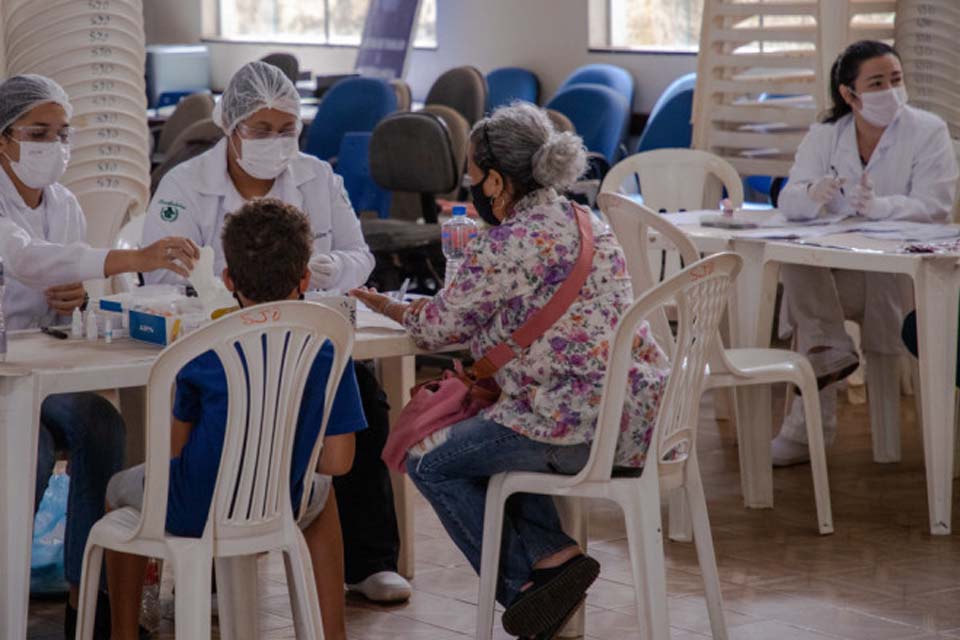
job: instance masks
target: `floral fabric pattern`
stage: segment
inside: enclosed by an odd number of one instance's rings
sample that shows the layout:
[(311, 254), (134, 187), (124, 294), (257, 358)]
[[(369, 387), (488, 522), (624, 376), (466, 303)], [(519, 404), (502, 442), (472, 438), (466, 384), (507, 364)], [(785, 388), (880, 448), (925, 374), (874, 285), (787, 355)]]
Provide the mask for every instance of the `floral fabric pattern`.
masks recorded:
[[(416, 314), (408, 313), (403, 322), (412, 336), (422, 347), (433, 348), (459, 343), (468, 344), (474, 358), (480, 358), (488, 349), (505, 340), (534, 313), (547, 303), (575, 265), (580, 249), (579, 232), (571, 205), (552, 190), (544, 189), (530, 194), (516, 205), (515, 213), (502, 224), (481, 232), (468, 248), (466, 258), (451, 283)], [(499, 401), (482, 412), (483, 416), (537, 441), (568, 446), (593, 441), (611, 339), (618, 320), (632, 302), (632, 290), (623, 251), (610, 230), (600, 219), (593, 219), (595, 254), (591, 273), (573, 306), (548, 332), (495, 374), (502, 391)], [(644, 322), (634, 341), (634, 365), (631, 369), (616, 458), (617, 466), (642, 467), (668, 371), (667, 360)]]

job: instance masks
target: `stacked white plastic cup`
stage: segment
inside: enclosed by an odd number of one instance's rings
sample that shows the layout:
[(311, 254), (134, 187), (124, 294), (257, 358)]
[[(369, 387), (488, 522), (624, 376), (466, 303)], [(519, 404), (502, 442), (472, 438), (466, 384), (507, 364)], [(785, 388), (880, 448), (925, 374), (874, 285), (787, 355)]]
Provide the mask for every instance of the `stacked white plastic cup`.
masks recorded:
[(960, 27), (960, 4), (955, 0), (898, 0), (894, 43), (902, 57), (906, 84), (912, 105), (936, 113), (947, 122), (953, 139), (960, 138)]
[(146, 116), (145, 72), (145, 51), (142, 0), (3, 0), (3, 38), (7, 76), (30, 73), (47, 76), (61, 84), (68, 93), (74, 109), (72, 124), (76, 131), (72, 144), (70, 165), (61, 180), (78, 198), (87, 218), (87, 239), (94, 246), (109, 247), (128, 216), (142, 212), (148, 204), (150, 183), (149, 134)]

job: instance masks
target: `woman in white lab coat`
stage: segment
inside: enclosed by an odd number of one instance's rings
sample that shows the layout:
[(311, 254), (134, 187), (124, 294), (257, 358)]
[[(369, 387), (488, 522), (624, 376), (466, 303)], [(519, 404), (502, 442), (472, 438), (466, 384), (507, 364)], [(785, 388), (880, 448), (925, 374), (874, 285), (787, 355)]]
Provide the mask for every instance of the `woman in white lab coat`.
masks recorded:
[[(313, 236), (310, 288), (342, 293), (364, 284), (374, 268), (374, 258), (367, 245), (341, 179), (326, 162), (298, 151), (298, 140), (301, 129), (299, 92), (278, 68), (262, 62), (250, 62), (239, 69), (230, 80), (212, 115), (226, 135), (214, 148), (173, 168), (160, 182), (148, 211), (142, 239), (146, 244), (172, 234), (185, 236), (202, 246), (212, 246), (215, 252), (214, 271), (218, 276), (226, 265), (220, 238), (226, 216), (248, 200), (263, 197), (276, 198), (301, 210), (308, 217)], [(384, 394), (367, 366), (358, 363), (356, 371), (369, 428), (358, 433), (353, 470), (333, 481), (344, 538), (345, 570), (348, 587), (377, 602), (405, 601), (411, 593), (409, 584), (397, 572), (399, 537), (388, 472), (380, 457), (389, 427)], [(174, 282), (180, 280), (171, 274), (147, 275), (146, 282)]]
[[(930, 223), (946, 223), (954, 203), (958, 174), (957, 162), (946, 125), (938, 116), (909, 106), (899, 55), (891, 46), (875, 41), (860, 41), (849, 46), (837, 59), (831, 71), (831, 93), (833, 105), (821, 124), (813, 125), (798, 149), (788, 183), (780, 195), (779, 208), (789, 220), (835, 219), (856, 216), (871, 220), (896, 220)], [(878, 360), (902, 353), (899, 336), (903, 315), (895, 274), (848, 271), (794, 265), (782, 267), (781, 276), (784, 287), (784, 316), (794, 329), (798, 351), (808, 356), (820, 383), (825, 440), (829, 446), (836, 432), (836, 389), (834, 383), (853, 373), (859, 362), (853, 342), (842, 327), (846, 316), (862, 321), (862, 351), (878, 355)], [(801, 403), (795, 401), (773, 446), (774, 465), (795, 464), (809, 460)]]
[[(141, 251), (113, 251), (93, 249), (83, 243), (86, 222), (75, 196), (57, 182), (68, 164), (71, 108), (64, 90), (47, 77), (18, 75), (0, 84), (0, 255), (6, 271), (2, 308), (7, 329), (24, 329), (55, 324), (86, 303), (83, 281), (129, 271), (172, 268), (185, 273), (197, 255), (197, 248), (182, 238), (173, 238)], [(65, 568), (70, 590), (65, 623), (68, 637), (72, 637), (83, 553), (89, 529), (103, 514), (106, 484), (112, 474), (121, 469), (124, 451), (124, 423), (111, 404), (92, 392), (50, 395), (42, 402), (36, 485), (36, 506), (42, 497), (55, 462), (56, 449), (68, 450), (71, 480), (68, 501), (65, 540)], [(109, 631), (101, 625), (96, 637), (109, 638)]]
[[(175, 167), (161, 180), (148, 211), (143, 234), (145, 244), (170, 235), (179, 235), (189, 238), (201, 246), (212, 246), (215, 251), (214, 271), (218, 276), (225, 265), (220, 238), (225, 216), (252, 198), (271, 197), (297, 207), (307, 215), (313, 232), (312, 288), (344, 292), (365, 283), (374, 266), (374, 258), (364, 240), (359, 222), (343, 186), (342, 178), (333, 172), (330, 164), (298, 151), (298, 141), (301, 128), (299, 95), (295, 87), (279, 69), (263, 62), (254, 62), (243, 66), (231, 79), (212, 117), (227, 135), (214, 148)], [(146, 278), (147, 282), (174, 282), (178, 279), (171, 274), (158, 273)]]

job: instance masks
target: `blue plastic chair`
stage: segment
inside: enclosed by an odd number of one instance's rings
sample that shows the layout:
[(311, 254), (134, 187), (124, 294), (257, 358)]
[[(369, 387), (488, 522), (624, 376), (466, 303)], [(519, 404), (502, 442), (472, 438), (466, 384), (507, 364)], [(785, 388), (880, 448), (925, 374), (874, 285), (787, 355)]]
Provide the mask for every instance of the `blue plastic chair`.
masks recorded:
[(655, 103), (635, 152), (643, 152), (663, 148), (689, 148), (692, 141), (692, 109), (696, 74), (692, 73), (680, 77), (668, 86)]
[(338, 155), (344, 133), (349, 132), (370, 132), (384, 117), (397, 110), (397, 99), (393, 88), (386, 82), (380, 79), (361, 77), (351, 77), (340, 81), (328, 90), (321, 101), (308, 133), (304, 151), (323, 160), (329, 160)]
[(526, 101), (535, 104), (539, 104), (540, 90), (540, 83), (538, 77), (531, 71), (517, 67), (506, 67), (497, 69), (487, 74), (486, 78), (488, 87), (487, 104), (488, 113), (501, 106), (507, 105), (516, 100)]
[(379, 187), (371, 176), (369, 160), (369, 149), (372, 132), (349, 132), (343, 135), (337, 156), (338, 160), (335, 170), (342, 178), (352, 206), (358, 214), (363, 211), (378, 211), (378, 218), (388, 218), (390, 214), (391, 197), (389, 192)]
[(567, 116), (573, 124), (578, 135), (582, 138), (587, 149), (602, 154), (612, 165), (615, 161), (620, 143), (624, 136), (629, 112), (629, 104), (622, 94), (605, 86), (593, 84), (573, 85), (554, 96), (546, 106)]
[(558, 94), (575, 85), (588, 84), (598, 84), (614, 90), (626, 99), (628, 106), (632, 105), (634, 96), (634, 78), (628, 71), (615, 65), (607, 64), (590, 64), (577, 69), (564, 81), (558, 90)]

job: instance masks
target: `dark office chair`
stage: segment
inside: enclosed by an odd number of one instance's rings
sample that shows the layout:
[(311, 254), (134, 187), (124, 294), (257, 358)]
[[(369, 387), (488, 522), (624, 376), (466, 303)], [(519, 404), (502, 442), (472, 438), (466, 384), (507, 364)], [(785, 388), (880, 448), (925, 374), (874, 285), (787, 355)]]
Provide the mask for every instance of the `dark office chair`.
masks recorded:
[(263, 57), (261, 61), (279, 68), (295, 85), (299, 78), (299, 60), (295, 55), (283, 52), (276, 52)]
[(426, 97), (426, 104), (438, 104), (450, 107), (461, 113), (471, 126), (483, 117), (486, 108), (487, 96), (487, 85), (486, 80), (481, 72), (472, 66), (463, 66), (451, 69), (442, 74), (432, 85)]

